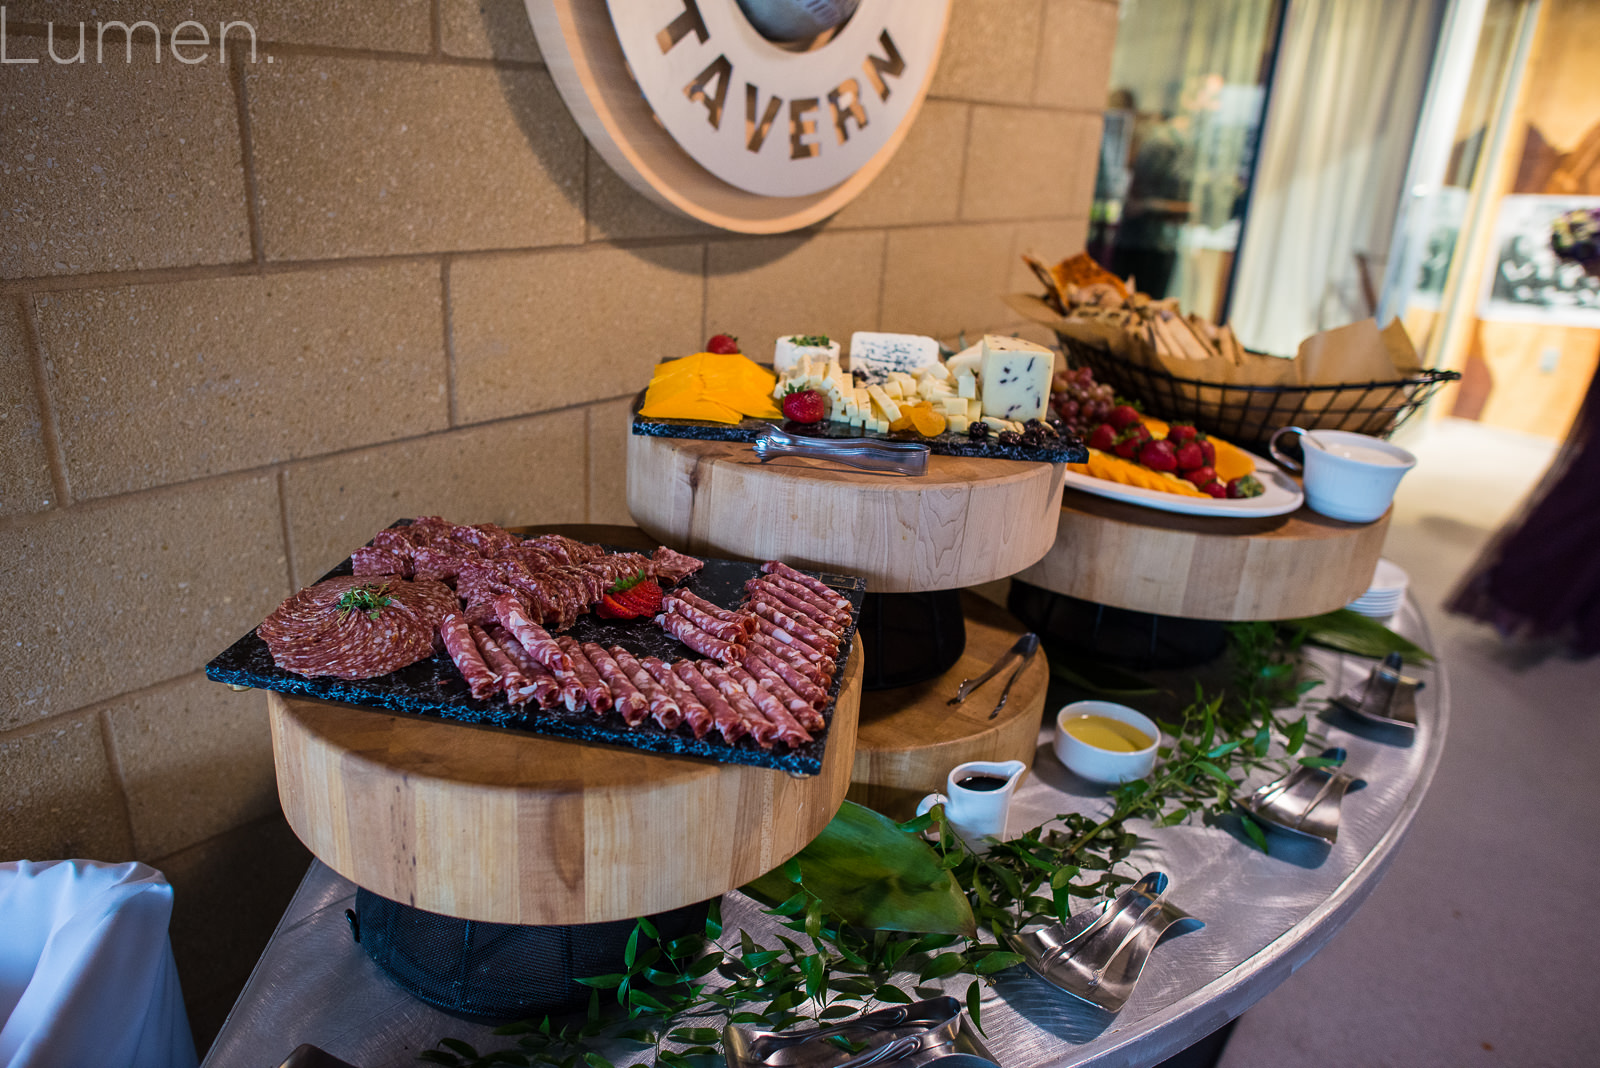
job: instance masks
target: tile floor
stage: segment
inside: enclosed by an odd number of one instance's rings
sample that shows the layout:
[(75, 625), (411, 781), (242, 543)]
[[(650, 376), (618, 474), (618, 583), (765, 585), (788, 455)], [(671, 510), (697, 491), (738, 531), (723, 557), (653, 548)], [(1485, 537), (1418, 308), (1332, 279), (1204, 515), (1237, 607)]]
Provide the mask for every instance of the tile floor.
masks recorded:
[(1486, 627), (1444, 614), (1440, 605), (1490, 534), (1511, 515), (1554, 451), (1547, 441), (1447, 419), (1401, 435), (1422, 461), (1402, 485), (1384, 554), (1408, 570), (1448, 673), (1452, 717), (1444, 756), (1424, 805), (1384, 881), (1350, 923), (1318, 956), (1241, 1018), (1221, 1060), (1221, 1068), (1290, 1068), (1346, 1064), (1366, 1068), (1457, 1068), (1473, 1065), (1537, 1068), (1600, 1065), (1600, 939), (1589, 914), (1590, 880), (1600, 874), (1600, 790), (1590, 769), (1600, 748), (1600, 658), (1583, 662), (1513, 653)]

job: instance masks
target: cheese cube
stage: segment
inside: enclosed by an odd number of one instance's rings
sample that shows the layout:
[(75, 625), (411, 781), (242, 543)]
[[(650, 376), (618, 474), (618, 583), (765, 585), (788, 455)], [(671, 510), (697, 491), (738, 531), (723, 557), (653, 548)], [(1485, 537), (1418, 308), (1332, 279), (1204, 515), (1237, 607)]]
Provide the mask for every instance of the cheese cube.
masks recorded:
[(970, 429), (971, 421), (965, 416), (949, 416), (947, 422), (949, 431), (956, 433), (965, 433)]
[(840, 343), (821, 336), (789, 335), (777, 339), (774, 354), (774, 369), (781, 373), (797, 366), (801, 359), (821, 359), (824, 363), (837, 361), (840, 356)]
[(892, 378), (883, 383), (882, 388), (885, 394), (891, 398), (898, 399), (903, 399), (905, 395), (902, 383), (896, 379)]
[(1043, 418), (1047, 408), (1054, 365), (1054, 353), (1045, 347), (1020, 339), (987, 334), (982, 341), (982, 405), (985, 416), (992, 415), (1018, 422)]
[(880, 384), (886, 380), (891, 372), (909, 372), (938, 363), (938, 344), (933, 338), (917, 335), (859, 331), (852, 334), (850, 345), (850, 368), (852, 372), (862, 372), (870, 383)]
[(969, 373), (962, 373), (956, 377), (957, 395), (962, 398), (977, 398), (977, 385), (975, 377)]
[(947, 374), (953, 378), (962, 374), (975, 374), (979, 373), (982, 361), (982, 343), (966, 348), (949, 359), (946, 364)]
[(936, 403), (936, 410), (948, 417), (957, 416), (966, 417), (968, 412), (967, 401), (961, 398), (946, 398)]
[(982, 405), (981, 400), (975, 398), (967, 399), (967, 415), (970, 420), (977, 421), (982, 418)]
[(877, 410), (889, 421), (899, 420), (901, 414), (899, 406), (886, 392), (883, 387), (876, 385), (867, 386), (867, 392), (876, 406)]

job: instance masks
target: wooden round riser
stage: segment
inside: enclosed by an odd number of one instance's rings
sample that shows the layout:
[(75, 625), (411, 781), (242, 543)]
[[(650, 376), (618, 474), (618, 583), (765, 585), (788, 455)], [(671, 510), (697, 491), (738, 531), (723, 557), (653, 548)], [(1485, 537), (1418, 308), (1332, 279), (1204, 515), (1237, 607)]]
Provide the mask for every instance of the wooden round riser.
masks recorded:
[(530, 925), (580, 924), (617, 920), (668, 910), (722, 894), (779, 865), (819, 834), (846, 797), (853, 760), (863, 657), (857, 641), (836, 704), (821, 774), (807, 779), (764, 768), (680, 758), (401, 716), (373, 710), (267, 694), (280, 796), (289, 825), (319, 860), (359, 885), (402, 904), (463, 919)]
[(849, 798), (899, 820), (910, 818), (923, 795), (943, 790), (950, 769), (971, 760), (1020, 760), (1032, 767), (1050, 672), (1043, 651), (1036, 652), (1012, 687), (1005, 707), (996, 718), (989, 718), (1013, 669), (1014, 662), (956, 706), (947, 705), (964, 679), (981, 676), (1027, 629), (998, 606), (968, 591), (961, 595), (967, 624), (967, 645), (961, 659), (945, 674), (928, 682), (892, 690), (869, 692), (863, 695)]
[(628, 447), (628, 507), (639, 526), (654, 537), (687, 553), (758, 560), (781, 559), (795, 566), (865, 576), (872, 592), (914, 592), (961, 588), (1007, 577), (1038, 560), (1054, 545), (1065, 466), (934, 455), (923, 476), (905, 477), (856, 470), (804, 458), (787, 457), (762, 465), (747, 444), (631, 435)]
[(1069, 490), (1065, 493), (1055, 544), (1043, 558), (1014, 577), (1057, 593), (1101, 604), (1166, 616), (1223, 621), (1285, 619), (1314, 615), (1338, 609), (1366, 592), (1373, 578), (1389, 522), (1389, 512), (1373, 523), (1353, 524), (1327, 518), (1304, 507), (1286, 516), (1238, 519), (1178, 515)]

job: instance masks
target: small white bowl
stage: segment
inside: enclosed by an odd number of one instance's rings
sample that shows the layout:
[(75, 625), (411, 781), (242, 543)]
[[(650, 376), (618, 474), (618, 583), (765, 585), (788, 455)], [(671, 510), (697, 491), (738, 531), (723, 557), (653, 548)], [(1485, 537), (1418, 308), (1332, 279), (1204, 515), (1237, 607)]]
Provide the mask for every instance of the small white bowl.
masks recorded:
[[(1152, 720), (1131, 708), (1111, 702), (1090, 700), (1071, 703), (1057, 713), (1053, 749), (1063, 765), (1081, 777), (1094, 782), (1117, 785), (1142, 778), (1152, 771), (1160, 741), (1160, 730)], [(1093, 746), (1069, 734), (1065, 728), (1067, 723), (1084, 715), (1096, 715), (1120, 721), (1134, 727), (1152, 739), (1150, 746), (1135, 752), (1116, 752)]]

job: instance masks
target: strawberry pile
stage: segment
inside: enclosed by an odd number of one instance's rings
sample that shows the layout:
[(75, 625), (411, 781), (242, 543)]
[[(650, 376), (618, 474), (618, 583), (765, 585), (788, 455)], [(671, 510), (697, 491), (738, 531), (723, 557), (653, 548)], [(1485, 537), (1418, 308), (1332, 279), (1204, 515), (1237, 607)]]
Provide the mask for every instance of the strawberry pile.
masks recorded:
[(642, 570), (634, 575), (617, 580), (604, 595), (595, 609), (596, 614), (606, 618), (623, 619), (634, 619), (657, 614), (661, 611), (663, 593), (658, 583)]
[(1138, 463), (1157, 472), (1172, 474), (1187, 480), (1212, 497), (1234, 499), (1258, 496), (1264, 491), (1261, 483), (1251, 474), (1222, 483), (1215, 470), (1215, 446), (1192, 425), (1176, 423), (1170, 426), (1165, 438), (1157, 438), (1142, 421), (1139, 412), (1130, 405), (1120, 404), (1110, 410), (1106, 421), (1094, 428), (1088, 439), (1088, 447), (1115, 454), (1122, 459)]

